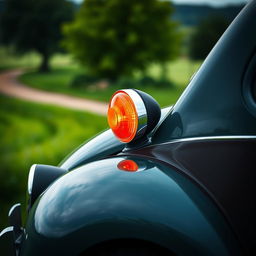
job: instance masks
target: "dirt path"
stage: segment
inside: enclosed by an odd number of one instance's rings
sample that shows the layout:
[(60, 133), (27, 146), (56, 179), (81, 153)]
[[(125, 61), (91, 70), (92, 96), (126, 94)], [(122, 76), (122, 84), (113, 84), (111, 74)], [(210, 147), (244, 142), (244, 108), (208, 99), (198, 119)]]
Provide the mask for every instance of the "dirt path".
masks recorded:
[(82, 110), (102, 115), (106, 115), (107, 111), (107, 104), (105, 103), (99, 102), (92, 100), (83, 99), (58, 93), (47, 92), (41, 90), (28, 87), (18, 82), (17, 77), (25, 71), (19, 70), (10, 70), (12, 71), (7, 71), (0, 74), (0, 93), (2, 93), (13, 97), (30, 101), (59, 106), (78, 110)]

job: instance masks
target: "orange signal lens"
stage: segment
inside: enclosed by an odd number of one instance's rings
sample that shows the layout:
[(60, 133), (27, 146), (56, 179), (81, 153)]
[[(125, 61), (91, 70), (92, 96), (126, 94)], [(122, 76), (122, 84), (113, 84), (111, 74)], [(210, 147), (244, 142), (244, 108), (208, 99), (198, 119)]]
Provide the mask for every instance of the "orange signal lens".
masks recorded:
[(132, 160), (124, 160), (120, 162), (117, 167), (121, 170), (126, 171), (132, 172), (136, 172), (139, 168), (137, 164)]
[(117, 91), (112, 97), (112, 98), (109, 105), (108, 112), (108, 123), (113, 132), (118, 139), (123, 142), (127, 143), (131, 141), (135, 136), (137, 132), (138, 124), (138, 115), (134, 104), (132, 99), (131, 98), (126, 92), (122, 91)]

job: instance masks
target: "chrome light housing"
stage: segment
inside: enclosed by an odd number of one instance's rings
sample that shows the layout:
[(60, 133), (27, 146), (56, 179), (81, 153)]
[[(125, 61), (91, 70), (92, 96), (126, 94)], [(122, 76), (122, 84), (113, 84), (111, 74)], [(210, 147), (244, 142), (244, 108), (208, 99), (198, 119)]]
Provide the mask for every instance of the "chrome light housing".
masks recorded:
[(31, 166), (28, 177), (28, 185), (27, 185), (29, 200), (29, 204), (28, 208), (30, 209), (33, 204), (40, 194), (42, 194), (49, 185), (58, 178), (67, 172), (66, 170), (58, 167), (47, 165), (35, 164)]
[(121, 142), (128, 143), (136, 141), (146, 135), (154, 129), (160, 118), (161, 112), (159, 104), (149, 95), (141, 91), (133, 89), (124, 89), (118, 91), (114, 93), (111, 99), (109, 104), (108, 115), (108, 122), (111, 129), (114, 134)]

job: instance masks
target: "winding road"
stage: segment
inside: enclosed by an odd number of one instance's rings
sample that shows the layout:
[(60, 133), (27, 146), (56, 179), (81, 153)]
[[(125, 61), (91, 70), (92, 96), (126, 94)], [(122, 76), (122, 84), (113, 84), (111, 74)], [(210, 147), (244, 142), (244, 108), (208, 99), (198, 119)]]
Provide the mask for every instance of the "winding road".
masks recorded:
[(77, 97), (65, 95), (64, 94), (48, 92), (28, 87), (17, 80), (17, 77), (24, 73), (26, 71), (19, 69), (11, 70), (0, 73), (0, 93), (13, 97), (29, 101), (34, 102), (53, 105), (64, 107), (71, 109), (86, 111), (97, 114), (102, 115), (106, 115), (108, 106), (106, 103), (99, 102), (97, 101), (84, 99)]

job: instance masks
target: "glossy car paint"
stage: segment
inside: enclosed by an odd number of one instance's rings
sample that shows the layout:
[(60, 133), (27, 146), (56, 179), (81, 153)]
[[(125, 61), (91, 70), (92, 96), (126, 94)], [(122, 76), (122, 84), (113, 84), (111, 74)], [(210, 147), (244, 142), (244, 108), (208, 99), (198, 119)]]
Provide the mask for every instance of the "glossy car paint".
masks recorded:
[[(121, 142), (114, 136), (113, 132), (110, 129), (100, 134), (86, 143), (76, 150), (65, 159), (60, 165), (60, 167), (67, 170), (71, 170), (83, 164), (98, 160), (111, 155), (116, 154), (122, 151), (127, 145)], [(161, 124), (170, 112), (173, 107), (166, 107), (161, 110), (161, 115), (160, 120), (158, 124), (155, 129), (151, 132), (151, 136), (157, 129)]]
[(243, 245), (243, 252), (249, 255), (255, 255), (256, 251), (256, 236), (255, 232), (256, 222), (255, 214), (256, 208), (256, 188), (255, 184), (256, 178), (256, 163), (255, 159), (256, 147), (256, 136), (246, 136), (234, 137), (228, 137), (196, 138), (172, 141), (172, 142), (156, 145), (152, 145), (141, 149), (126, 153), (126, 155), (154, 159), (154, 161), (161, 161), (177, 168), (180, 172), (189, 177), (209, 195), (219, 208)]
[(78, 168), (58, 179), (41, 197), (31, 211), (26, 229), (27, 237), (23, 245), (22, 255), (76, 255), (92, 245), (106, 240), (132, 238), (147, 240), (163, 246), (180, 255), (239, 255), (239, 249), (237, 242), (221, 214), (215, 206), (203, 192), (187, 178), (177, 172), (175, 167), (171, 168), (143, 158), (132, 158), (138, 165), (140, 169), (136, 172), (128, 172), (117, 169), (118, 164), (126, 158), (117, 157), (91, 163)]
[[(161, 143), (180, 138), (203, 136), (240, 135), (256, 135), (256, 119), (249, 109), (246, 101), (243, 95), (243, 82), (244, 76), (251, 60), (255, 54), (256, 46), (256, 11), (256, 1), (251, 1), (242, 11), (223, 35), (211, 52), (189, 85), (175, 105), (172, 112), (158, 130), (153, 139), (153, 143)], [(255, 68), (252, 75), (255, 75)]]
[(124, 143), (121, 143), (114, 135), (111, 130), (107, 130), (94, 138), (80, 147), (80, 148), (76, 150), (61, 163), (60, 166), (62, 168), (68, 170), (74, 169), (80, 165), (94, 161), (116, 153), (119, 153), (125, 147)]

